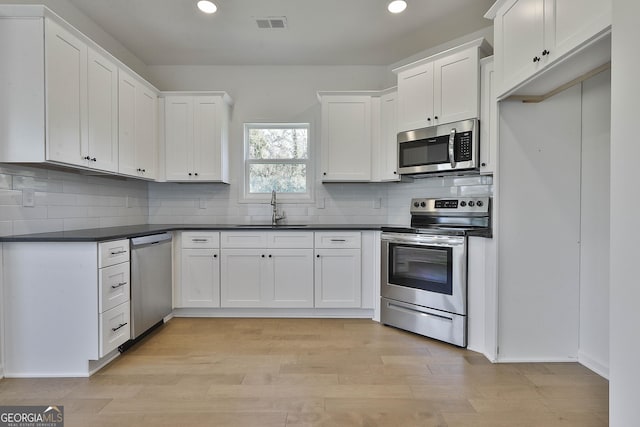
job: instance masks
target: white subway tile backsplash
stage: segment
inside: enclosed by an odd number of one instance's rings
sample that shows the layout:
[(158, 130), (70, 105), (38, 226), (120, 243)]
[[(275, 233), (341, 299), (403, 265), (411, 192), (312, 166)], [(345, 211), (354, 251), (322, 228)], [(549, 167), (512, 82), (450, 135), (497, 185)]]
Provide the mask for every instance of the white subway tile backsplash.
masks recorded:
[(25, 234), (58, 231), (63, 231), (63, 219), (45, 219), (39, 220), (35, 219), (33, 220), (19, 220), (13, 221), (13, 234)]
[(11, 189), (12, 187), (12, 175), (4, 173), (0, 173), (0, 189)]
[[(267, 223), (271, 221), (271, 207), (268, 202), (258, 203), (241, 202), (237, 185), (204, 184), (149, 183), (135, 180), (83, 175), (78, 173), (0, 164), (0, 235), (151, 223), (156, 224), (194, 224)], [(493, 181), (491, 176), (466, 176), (462, 177), (435, 177), (399, 183), (353, 184), (324, 184), (317, 182), (313, 188), (314, 200), (307, 203), (279, 203), (279, 211), (286, 214), (285, 224), (386, 224), (407, 226), (410, 220), (409, 206), (412, 197), (490, 196), (493, 191)], [(36, 207), (22, 207), (22, 189), (35, 189)]]

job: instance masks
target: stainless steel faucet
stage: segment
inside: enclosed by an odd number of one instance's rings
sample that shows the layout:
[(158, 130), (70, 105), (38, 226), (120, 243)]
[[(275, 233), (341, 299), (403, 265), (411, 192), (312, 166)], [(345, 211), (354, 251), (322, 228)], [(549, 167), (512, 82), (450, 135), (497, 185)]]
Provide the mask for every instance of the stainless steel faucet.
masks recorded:
[(285, 215), (283, 211), (282, 214), (278, 214), (277, 209), (277, 204), (276, 193), (275, 188), (273, 191), (272, 189), (271, 201), (270, 203), (272, 207), (272, 226), (274, 226), (278, 225), (278, 221), (279, 221), (285, 218)]

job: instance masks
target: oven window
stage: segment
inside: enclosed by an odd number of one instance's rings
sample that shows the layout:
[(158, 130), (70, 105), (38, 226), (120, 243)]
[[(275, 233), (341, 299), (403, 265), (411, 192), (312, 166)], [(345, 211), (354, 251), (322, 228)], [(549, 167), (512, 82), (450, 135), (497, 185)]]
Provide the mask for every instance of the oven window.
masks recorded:
[(389, 275), (388, 282), (391, 284), (429, 291), (443, 294), (452, 295), (452, 248), (417, 245), (412, 245), (389, 243)]

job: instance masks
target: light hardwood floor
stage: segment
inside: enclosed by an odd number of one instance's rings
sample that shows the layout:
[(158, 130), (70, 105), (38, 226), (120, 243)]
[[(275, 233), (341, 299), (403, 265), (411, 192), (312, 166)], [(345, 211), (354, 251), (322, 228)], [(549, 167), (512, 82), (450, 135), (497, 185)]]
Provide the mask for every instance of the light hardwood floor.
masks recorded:
[(492, 426), (608, 426), (608, 381), (578, 364), (491, 364), (482, 355), (362, 319), (199, 319), (175, 318), (89, 379), (5, 379), (0, 381), (0, 404), (65, 405), (65, 427), (194, 426), (341, 426)]

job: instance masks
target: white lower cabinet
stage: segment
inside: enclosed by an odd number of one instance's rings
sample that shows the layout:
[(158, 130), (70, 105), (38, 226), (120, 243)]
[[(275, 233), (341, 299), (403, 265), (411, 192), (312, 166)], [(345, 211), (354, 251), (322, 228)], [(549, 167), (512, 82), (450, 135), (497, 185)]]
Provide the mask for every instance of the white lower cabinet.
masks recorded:
[(315, 237), (315, 266), (314, 271), (315, 293), (315, 307), (322, 308), (360, 308), (362, 303), (362, 283), (361, 236), (361, 232), (316, 232)]
[(3, 369), (5, 377), (87, 377), (118, 354), (116, 348), (130, 339), (130, 326), (129, 239), (105, 242), (6, 242), (2, 243), (3, 293), (0, 306), (3, 316)]
[(119, 346), (123, 344), (130, 339), (130, 303), (126, 302), (115, 307), (100, 314), (100, 356), (102, 357), (114, 350)]
[(256, 249), (223, 249), (221, 256), (221, 307), (261, 307), (265, 305), (262, 300), (263, 273), (262, 270), (263, 264), (261, 258), (264, 254), (264, 250)]
[(306, 309), (321, 308), (371, 308), (362, 304), (362, 274), (361, 233), (352, 231), (338, 232), (309, 232), (288, 230), (276, 231), (239, 230), (218, 232), (185, 232), (181, 233), (180, 271), (177, 275), (176, 308), (234, 308), (238, 309), (257, 308)]
[(99, 331), (99, 356), (104, 357), (131, 338), (130, 305), (130, 248), (128, 239), (98, 243), (98, 253), (99, 279), (98, 283)]
[(219, 249), (183, 249), (181, 259), (181, 281), (182, 285), (178, 307), (220, 307), (220, 266)]
[(315, 276), (315, 307), (324, 308), (355, 308), (361, 306), (361, 249), (316, 249)]
[[(232, 242), (233, 248), (223, 248), (221, 255), (221, 307), (262, 307), (285, 308), (302, 308), (313, 307), (313, 251), (312, 247), (313, 233), (301, 233), (284, 231), (277, 233), (257, 233), (261, 236), (251, 234), (260, 241), (268, 242), (265, 248), (237, 248), (238, 242), (244, 240), (241, 233), (223, 233), (222, 242)], [(299, 247), (304, 242), (310, 242), (310, 246), (306, 248)], [(293, 248), (272, 247), (280, 245), (296, 247)], [(251, 240), (247, 234), (247, 240)]]

